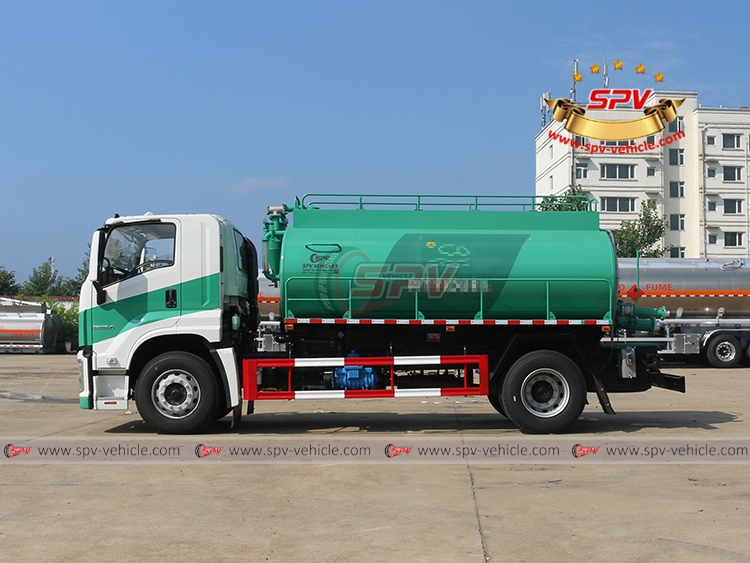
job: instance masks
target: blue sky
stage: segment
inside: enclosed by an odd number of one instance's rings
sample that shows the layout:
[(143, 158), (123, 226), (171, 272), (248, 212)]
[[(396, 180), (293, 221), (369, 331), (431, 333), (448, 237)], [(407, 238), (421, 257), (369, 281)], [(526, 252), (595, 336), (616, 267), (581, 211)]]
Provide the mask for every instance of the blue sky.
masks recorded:
[(745, 2), (678, 3), (655, 10), (653, 3), (571, 5), (572, 17), (560, 3), (449, 1), (294, 2), (82, 1), (0, 1), (0, 264), (24, 281), (34, 268), (53, 255), (61, 274), (73, 276), (82, 262), (92, 231), (113, 214), (213, 212), (225, 216), (258, 243), (266, 204), (291, 203), (294, 195), (321, 192), (534, 194), (534, 136), (540, 128), (539, 95), (551, 87), (553, 97), (566, 97), (571, 84), (572, 59), (580, 58), (584, 81), (578, 86), (579, 100), (602, 83), (587, 72), (593, 62), (624, 60), (626, 70), (641, 62), (647, 67), (646, 76), (612, 73), (611, 87), (650, 88), (657, 70), (665, 74), (664, 89), (698, 90), (703, 106), (750, 106), (750, 66), (744, 45), (750, 8)]

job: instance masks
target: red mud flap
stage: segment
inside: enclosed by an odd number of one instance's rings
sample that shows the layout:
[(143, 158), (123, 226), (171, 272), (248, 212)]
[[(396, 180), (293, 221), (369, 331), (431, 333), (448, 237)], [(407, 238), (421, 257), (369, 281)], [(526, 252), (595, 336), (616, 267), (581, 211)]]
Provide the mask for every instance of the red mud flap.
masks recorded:
[(686, 393), (685, 377), (672, 375), (659, 372), (650, 372), (649, 374), (651, 378), (652, 384), (654, 386), (683, 393)]

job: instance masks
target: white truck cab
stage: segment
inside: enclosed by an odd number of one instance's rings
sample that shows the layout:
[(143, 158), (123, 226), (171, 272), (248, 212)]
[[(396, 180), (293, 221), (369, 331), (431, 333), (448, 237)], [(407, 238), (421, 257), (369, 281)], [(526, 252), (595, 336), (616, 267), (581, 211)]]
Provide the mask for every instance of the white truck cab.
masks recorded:
[(147, 215), (109, 218), (92, 239), (90, 271), (80, 295), (79, 351), (80, 407), (87, 409), (124, 409), (133, 395), (139, 411), (146, 421), (164, 432), (189, 432), (204, 425), (208, 419), (224, 415), (241, 401), (235, 349), (250, 345), (258, 321), (254, 296), (257, 292), (257, 256), (253, 245), (228, 221), (215, 215)]

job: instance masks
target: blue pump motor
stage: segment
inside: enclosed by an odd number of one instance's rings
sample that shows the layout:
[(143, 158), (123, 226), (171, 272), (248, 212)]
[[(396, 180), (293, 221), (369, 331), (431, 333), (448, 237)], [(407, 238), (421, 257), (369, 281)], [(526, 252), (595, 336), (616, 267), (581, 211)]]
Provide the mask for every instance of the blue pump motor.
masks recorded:
[[(375, 389), (377, 384), (378, 376), (371, 367), (355, 366), (345, 366), (336, 368), (333, 375), (332, 384), (335, 389), (354, 390), (366, 390)], [(355, 350), (348, 357), (359, 357)]]

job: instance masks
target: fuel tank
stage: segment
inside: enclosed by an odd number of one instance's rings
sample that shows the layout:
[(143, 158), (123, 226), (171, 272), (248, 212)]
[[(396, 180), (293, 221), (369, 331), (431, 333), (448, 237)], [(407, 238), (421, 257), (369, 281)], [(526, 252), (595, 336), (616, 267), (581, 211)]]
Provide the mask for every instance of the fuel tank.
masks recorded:
[(0, 350), (5, 351), (12, 350), (38, 350), (46, 352), (54, 352), (59, 332), (61, 331), (61, 323), (59, 317), (52, 311), (47, 310), (44, 304), (0, 298)]
[[(721, 316), (750, 318), (750, 265), (745, 264), (744, 260), (718, 260), (669, 258), (657, 259), (640, 259), (640, 280), (639, 287), (644, 293), (638, 302), (640, 306), (649, 307), (665, 306), (669, 312), (669, 318), (696, 318)], [(636, 282), (636, 258), (619, 258), (618, 262), (620, 279), (619, 288), (620, 297), (625, 302), (632, 302), (631, 298), (627, 297), (627, 292)]]
[(361, 205), (356, 209), (328, 208), (319, 202), (296, 205), (282, 237), (278, 270), (282, 314), (287, 318), (458, 319), (602, 319), (611, 317), (616, 298), (616, 258), (609, 233), (599, 228), (599, 213), (588, 211), (540, 211), (532, 206), (508, 212), (501, 200), (492, 200), (487, 209), (469, 206), (461, 209), (430, 208), (423, 204), (425, 196), (420, 197), (412, 209), (396, 209), (383, 202), (371, 209)]

